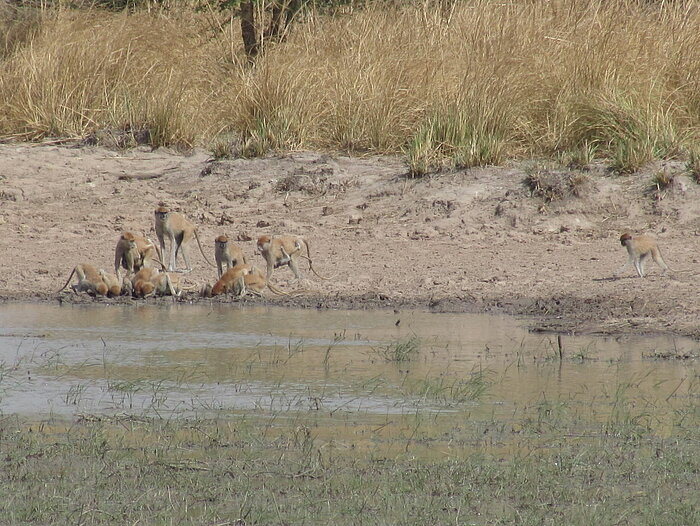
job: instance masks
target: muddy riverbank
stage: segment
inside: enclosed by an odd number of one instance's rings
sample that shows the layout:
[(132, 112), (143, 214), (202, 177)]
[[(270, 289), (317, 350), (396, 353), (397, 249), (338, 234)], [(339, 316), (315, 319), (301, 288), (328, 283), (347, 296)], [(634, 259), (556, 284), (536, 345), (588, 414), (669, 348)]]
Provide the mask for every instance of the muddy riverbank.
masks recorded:
[[(0, 232), (3, 240), (0, 258), (0, 301), (130, 303), (128, 298), (98, 299), (54, 294), (77, 263), (90, 262), (104, 269), (113, 268), (114, 248), (121, 231), (128, 230), (154, 237), (153, 210), (161, 200), (188, 216), (197, 226), (208, 257), (213, 258), (213, 239), (222, 232), (238, 242), (249, 259), (259, 264), (263, 260), (253, 253), (255, 239), (262, 234), (303, 234), (310, 240), (315, 268), (334, 279), (323, 281), (309, 273), (303, 283), (305, 294), (292, 298), (269, 295), (242, 301), (313, 308), (415, 308), (443, 312), (489, 312), (528, 316), (534, 329), (586, 333), (666, 332), (700, 338), (700, 288), (696, 273), (700, 235), (700, 187), (684, 173), (683, 162), (659, 162), (630, 177), (611, 174), (603, 164), (574, 169), (534, 162), (453, 172), (411, 180), (401, 159), (390, 157), (355, 158), (314, 152), (301, 152), (248, 160), (213, 160), (208, 152), (198, 150), (187, 154), (146, 148), (123, 151), (73, 145), (0, 144)], [(617, 238), (625, 230), (654, 233), (673, 272), (665, 275), (651, 262), (646, 279), (639, 279), (630, 268), (614, 274), (627, 258)], [(192, 245), (190, 252), (194, 270), (181, 277), (189, 291), (180, 301), (201, 302), (196, 293), (204, 283), (213, 283), (217, 275)], [(298, 288), (287, 269), (276, 271), (272, 281), (283, 290)], [(671, 176), (671, 184), (663, 190), (653, 185), (659, 171)]]

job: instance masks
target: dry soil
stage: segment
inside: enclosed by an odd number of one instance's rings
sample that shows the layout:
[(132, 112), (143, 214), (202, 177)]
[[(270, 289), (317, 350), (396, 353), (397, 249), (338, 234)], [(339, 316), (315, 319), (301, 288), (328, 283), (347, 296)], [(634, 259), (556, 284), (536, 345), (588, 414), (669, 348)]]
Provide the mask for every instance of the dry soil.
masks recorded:
[[(644, 171), (627, 177), (609, 173), (602, 164), (579, 169), (555, 168), (534, 162), (448, 172), (411, 180), (401, 159), (392, 157), (353, 157), (313, 152), (299, 152), (254, 159), (214, 160), (208, 152), (197, 150), (186, 154), (162, 149), (114, 150), (80, 144), (0, 144), (0, 301), (129, 303), (131, 298), (92, 298), (71, 293), (56, 294), (75, 265), (85, 261), (113, 270), (114, 247), (121, 232), (128, 230), (154, 237), (153, 210), (162, 200), (194, 221), (207, 254), (213, 260), (213, 239), (223, 232), (238, 242), (251, 261), (263, 262), (253, 251), (256, 237), (262, 234), (303, 234), (310, 241), (315, 269), (333, 279), (324, 282), (307, 271), (303, 283), (296, 283), (288, 269), (276, 269), (272, 282), (285, 291), (303, 287), (306, 292), (296, 297), (263, 296), (240, 301), (317, 308), (414, 308), (438, 311), (507, 313), (524, 317), (533, 329), (586, 333), (668, 332), (700, 338), (700, 285), (696, 275), (700, 226), (700, 186), (684, 173), (684, 164), (671, 161), (648, 166)], [(625, 230), (655, 234), (666, 260), (675, 271), (664, 275), (654, 263), (647, 265), (648, 277), (639, 279), (631, 267), (615, 273), (627, 257), (617, 238)], [(201, 299), (196, 293), (204, 283), (213, 283), (217, 275), (192, 244), (189, 251), (194, 270), (181, 278), (190, 291), (178, 301), (238, 301), (231, 298)], [(653, 185), (654, 176), (660, 172), (673, 177), (672, 185), (661, 190)]]

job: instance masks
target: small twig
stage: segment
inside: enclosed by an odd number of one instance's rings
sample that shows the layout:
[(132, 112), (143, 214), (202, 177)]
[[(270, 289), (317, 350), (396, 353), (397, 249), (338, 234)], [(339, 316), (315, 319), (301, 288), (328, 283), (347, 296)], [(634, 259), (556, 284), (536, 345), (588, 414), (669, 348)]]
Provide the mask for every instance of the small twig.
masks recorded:
[(685, 378), (682, 378), (679, 383), (674, 390), (670, 393), (666, 399), (667, 402), (671, 397), (673, 397), (685, 380)]
[(559, 358), (560, 362), (563, 358), (563, 348), (561, 334), (557, 335), (558, 353)]
[(158, 173), (156, 174), (148, 174), (126, 175), (120, 175), (117, 180), (125, 180), (129, 181), (134, 180), (147, 180), (159, 178), (164, 174)]

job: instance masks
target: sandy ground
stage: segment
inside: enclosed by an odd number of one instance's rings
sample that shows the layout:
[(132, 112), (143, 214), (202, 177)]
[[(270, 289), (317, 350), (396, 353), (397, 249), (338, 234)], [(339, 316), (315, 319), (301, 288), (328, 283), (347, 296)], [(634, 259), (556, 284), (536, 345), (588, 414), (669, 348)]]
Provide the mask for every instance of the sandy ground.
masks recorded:
[[(262, 264), (262, 258), (254, 254), (254, 240), (261, 234), (304, 234), (310, 242), (316, 270), (335, 279), (325, 282), (308, 273), (300, 286), (287, 268), (275, 271), (272, 282), (286, 291), (303, 285), (307, 292), (295, 298), (267, 295), (241, 301), (321, 308), (415, 308), (439, 311), (507, 313), (526, 317), (533, 330), (557, 330), (580, 333), (668, 332), (700, 338), (700, 286), (696, 273), (700, 230), (700, 187), (683, 173), (683, 163), (656, 164), (633, 176), (614, 176), (598, 165), (579, 172), (552, 169), (542, 172), (546, 181), (567, 181), (571, 175), (583, 174), (585, 182), (576, 187), (580, 196), (568, 195), (548, 203), (523, 184), (534, 163), (459, 171), (410, 180), (401, 159), (386, 157), (353, 158), (307, 151), (258, 159), (214, 161), (206, 151), (183, 153), (145, 148), (122, 151), (79, 145), (0, 144), (0, 301), (125, 302), (134, 300), (78, 297), (71, 293), (55, 294), (76, 264), (86, 262), (113, 270), (114, 248), (121, 231), (129, 230), (155, 238), (152, 212), (161, 200), (185, 214), (196, 226), (207, 254), (213, 261), (214, 237), (223, 233), (238, 241), (249, 259)], [(623, 230), (654, 233), (669, 265), (678, 272), (663, 275), (653, 262), (648, 265), (648, 276), (641, 280), (630, 267), (614, 276), (627, 257), (617, 238)], [(194, 291), (216, 280), (216, 270), (208, 266), (194, 244), (189, 248), (193, 271), (182, 275), (183, 283)], [(661, 169), (675, 176), (673, 185), (662, 192), (652, 191), (652, 175)], [(230, 298), (201, 299), (192, 291), (179, 301), (236, 301)]]

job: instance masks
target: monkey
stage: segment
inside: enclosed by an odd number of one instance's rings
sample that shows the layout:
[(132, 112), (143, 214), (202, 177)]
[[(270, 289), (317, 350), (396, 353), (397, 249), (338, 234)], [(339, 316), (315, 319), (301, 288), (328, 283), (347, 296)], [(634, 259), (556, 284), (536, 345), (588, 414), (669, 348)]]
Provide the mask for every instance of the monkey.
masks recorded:
[(250, 272), (244, 275), (243, 281), (234, 289), (234, 293), (240, 296), (244, 296), (248, 291), (258, 296), (262, 296), (262, 292), (266, 286), (274, 293), (280, 295), (289, 295), (289, 294), (278, 289), (270, 284), (263, 273), (257, 267), (253, 266)]
[(158, 268), (150, 267), (145, 267), (138, 271), (131, 279), (133, 295), (138, 298), (144, 298), (153, 295), (155, 288), (153, 281), (159, 274)]
[(182, 291), (180, 287), (179, 278), (172, 276), (167, 272), (161, 272), (150, 280), (154, 287), (153, 293), (157, 296), (165, 296), (169, 295), (175, 298), (180, 297)]
[(213, 297), (221, 294), (232, 293), (238, 297), (242, 297), (249, 291), (254, 294), (261, 295), (266, 286), (274, 293), (280, 295), (289, 295), (289, 293), (280, 290), (270, 284), (261, 270), (254, 266), (249, 264), (239, 264), (225, 271), (221, 278), (212, 286), (207, 285), (203, 287), (200, 295), (206, 297)]
[(71, 287), (75, 293), (83, 292), (87, 292), (88, 294), (106, 296), (109, 292), (109, 288), (102, 278), (101, 271), (91, 264), (83, 263), (75, 266), (69, 276), (63, 287), (56, 292), (57, 294), (63, 291), (68, 285), (74, 274), (79, 281)]
[(667, 265), (662, 257), (656, 241), (653, 237), (645, 234), (634, 236), (625, 231), (620, 237), (620, 241), (622, 246), (626, 247), (629, 255), (629, 259), (617, 272), (629, 265), (633, 265), (640, 277), (644, 278), (644, 268), (649, 255), (662, 268), (664, 274), (671, 269)]
[(123, 289), (121, 280), (116, 276), (114, 274), (110, 274), (100, 268), (99, 274), (103, 281), (108, 287), (108, 296), (113, 297), (122, 295), (122, 289)]
[(141, 268), (141, 254), (136, 245), (136, 239), (131, 232), (123, 232), (117, 242), (117, 246), (114, 250), (114, 273), (120, 277), (119, 269), (123, 266), (130, 275), (136, 272)]
[(192, 270), (188, 260), (185, 247), (194, 236), (196, 240), (202, 255), (209, 265), (214, 266), (207, 257), (203, 250), (196, 230), (193, 224), (186, 219), (182, 214), (170, 211), (162, 202), (156, 209), (154, 213), (155, 217), (155, 230), (160, 243), (161, 254), (165, 254), (165, 236), (170, 240), (170, 253), (167, 271), (177, 271), (176, 262), (177, 254), (181, 249), (187, 272)]
[(301, 274), (298, 267), (295, 256), (297, 252), (300, 252), (302, 246), (299, 239), (289, 236), (271, 238), (267, 235), (263, 235), (258, 238), (256, 247), (258, 251), (266, 261), (267, 279), (271, 277), (273, 269), (285, 265), (289, 266), (297, 279), (301, 279)]
[(164, 296), (169, 295), (175, 298), (179, 297), (182, 291), (179, 284), (179, 280), (173, 277), (167, 272), (161, 272), (154, 268), (142, 268), (132, 279), (132, 287), (133, 295), (139, 298), (146, 298), (152, 296)]
[[(159, 261), (163, 266), (160, 249), (149, 239), (129, 232), (125, 232), (120, 236), (115, 249), (115, 273), (118, 279), (121, 279), (120, 270), (120, 266), (127, 270), (127, 275), (133, 274), (142, 268), (152, 266), (151, 260)], [(154, 256), (157, 256), (157, 260)]]
[(213, 286), (207, 285), (201, 295), (209, 297), (216, 296), (222, 294), (232, 293), (234, 291), (234, 287), (237, 282), (244, 279), (244, 275), (248, 272), (247, 268), (241, 268), (241, 266), (237, 266), (232, 268), (227, 269)]
[(120, 278), (120, 267), (123, 266), (127, 271), (127, 275), (139, 270), (142, 262), (141, 255), (137, 247), (135, 236), (129, 232), (125, 232), (120, 236), (115, 249), (115, 259), (114, 264), (115, 272)]
[(125, 275), (122, 279), (122, 295), (131, 296), (133, 295), (134, 289), (131, 279), (126, 276)]
[[(271, 238), (265, 234), (257, 239), (257, 249), (267, 263), (267, 279), (269, 280), (272, 274), (273, 269), (287, 265), (293, 272), (296, 279), (301, 279), (301, 273), (298, 266), (296, 258), (298, 256), (308, 260), (310, 270), (318, 277), (325, 280), (328, 279), (318, 274), (313, 267), (313, 263), (310, 254), (310, 246), (308, 242), (305, 238), (298, 236), (281, 236)], [(304, 246), (306, 247), (306, 256), (302, 250)]]
[(243, 278), (234, 283), (233, 294), (242, 298), (248, 291), (260, 297), (266, 286), (274, 293), (280, 295), (290, 295), (278, 289), (270, 284), (263, 273), (258, 267), (251, 265), (241, 265)]
[(137, 248), (141, 256), (142, 263), (142, 267), (148, 267), (152, 266), (152, 261), (157, 261), (163, 270), (165, 267), (160, 248), (149, 238), (148, 238), (134, 234), (134, 240), (135, 238)]
[(150, 280), (137, 280), (133, 286), (133, 296), (137, 298), (145, 298), (149, 297), (154, 294), (155, 286)]
[(239, 264), (245, 264), (246, 260), (242, 250), (238, 245), (231, 243), (226, 235), (220, 235), (215, 240), (215, 257), (218, 273), (218, 278), (221, 278), (223, 273), (223, 263), (226, 263), (227, 270), (232, 268)]
[(154, 267), (144, 267), (134, 274), (131, 278), (132, 284), (139, 280), (150, 280), (159, 274), (159, 270)]

